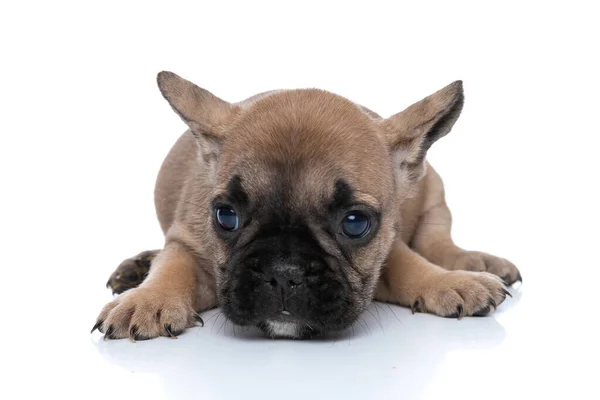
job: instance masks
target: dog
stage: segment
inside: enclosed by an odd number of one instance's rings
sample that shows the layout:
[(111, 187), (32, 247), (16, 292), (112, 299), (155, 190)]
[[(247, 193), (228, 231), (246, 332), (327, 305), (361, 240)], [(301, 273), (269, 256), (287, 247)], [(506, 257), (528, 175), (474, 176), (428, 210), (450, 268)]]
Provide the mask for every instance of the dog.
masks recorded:
[(155, 207), (166, 240), (163, 250), (147, 251), (124, 261), (111, 276), (107, 285), (119, 295), (102, 310), (92, 331), (99, 329), (107, 339), (130, 338), (135, 341), (163, 336), (176, 337), (187, 328), (203, 321), (198, 313), (219, 306), (230, 321), (239, 326), (256, 326), (272, 337), (306, 338), (347, 329), (374, 300), (410, 307), (413, 312), (423, 312), (451, 318), (488, 315), (510, 295), (506, 287), (522, 280), (520, 272), (510, 261), (482, 252), (467, 251), (455, 245), (451, 237), (451, 215), (445, 200), (442, 179), (426, 160), (427, 152), (434, 142), (449, 133), (464, 107), (463, 83), (458, 80), (387, 119), (340, 96), (318, 89), (282, 90), (259, 94), (239, 103), (229, 103), (173, 73), (160, 72), (157, 79), (159, 89), (174, 111), (189, 127), (172, 148), (161, 166), (155, 189)]

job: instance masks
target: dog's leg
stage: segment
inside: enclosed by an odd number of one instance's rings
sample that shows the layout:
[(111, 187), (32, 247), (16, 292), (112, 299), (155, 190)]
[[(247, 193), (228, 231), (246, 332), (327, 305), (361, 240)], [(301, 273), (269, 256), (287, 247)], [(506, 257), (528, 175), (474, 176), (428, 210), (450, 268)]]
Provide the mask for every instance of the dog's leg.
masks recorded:
[(431, 168), (428, 174), (428, 189), (426, 211), (422, 214), (412, 240), (411, 247), (431, 262), (450, 270), (485, 271), (500, 277), (509, 285), (522, 280), (520, 272), (515, 265), (506, 259), (482, 252), (472, 251), (467, 251), (455, 245), (451, 237), (451, 231), (452, 219), (450, 211), (446, 203), (442, 181), (435, 171)]
[(412, 250), (402, 241), (398, 240), (392, 249), (376, 291), (375, 299), (410, 307), (413, 312), (427, 312), (445, 317), (458, 318), (465, 316), (482, 316), (487, 314), (503, 302), (509, 293), (499, 277), (486, 272), (456, 271), (449, 271), (433, 264)]
[(135, 256), (124, 260), (111, 275), (106, 285), (107, 287), (111, 288), (113, 294), (120, 294), (127, 290), (137, 287), (141, 284), (148, 274), (153, 260), (160, 251), (161, 250), (152, 250), (142, 252)]
[(500, 277), (509, 285), (522, 280), (521, 275), (516, 266), (506, 259), (482, 252), (464, 250), (455, 245), (451, 237), (451, 216), (450, 211), (444, 201), (429, 210), (422, 216), (412, 242), (412, 247), (420, 254), (432, 262), (449, 270), (485, 271)]
[(202, 321), (196, 313), (214, 307), (216, 303), (214, 280), (205, 270), (198, 267), (199, 263), (205, 262), (190, 252), (187, 246), (178, 241), (167, 241), (165, 248), (152, 260), (152, 267), (148, 276), (139, 287), (127, 291), (105, 306), (100, 314), (94, 327), (105, 333), (105, 338), (113, 339), (129, 337), (133, 340), (141, 340), (161, 336), (175, 337), (188, 327)]

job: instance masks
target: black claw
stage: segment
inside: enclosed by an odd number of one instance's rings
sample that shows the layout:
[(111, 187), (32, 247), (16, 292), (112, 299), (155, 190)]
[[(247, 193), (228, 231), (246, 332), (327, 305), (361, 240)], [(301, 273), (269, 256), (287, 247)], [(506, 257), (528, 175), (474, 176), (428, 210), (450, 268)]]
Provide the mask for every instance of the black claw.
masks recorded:
[(115, 338), (111, 335), (115, 332), (114, 331), (113, 325), (110, 325), (107, 330), (104, 336), (104, 339), (113, 339)]
[(136, 325), (132, 325), (130, 329), (129, 334), (130, 339), (135, 342), (137, 339), (138, 341), (137, 332), (138, 329)]
[(486, 306), (474, 313), (473, 316), (477, 316), (480, 317), (488, 315), (492, 310), (492, 307), (494, 307), (494, 311), (496, 309), (496, 305), (495, 301), (491, 298), (489, 298), (487, 302)]
[(459, 320), (463, 318), (464, 314), (464, 309), (462, 305), (458, 305), (456, 310), (457, 311), (453, 313), (445, 316), (447, 318), (459, 319)]
[(522, 277), (519, 271), (516, 281), (523, 283), (521, 282), (523, 282)]
[(94, 332), (96, 329), (100, 329), (104, 321), (102, 320), (98, 320), (90, 332), (90, 334)]
[(473, 316), (483, 317), (484, 316), (488, 315), (491, 309), (489, 306), (487, 306), (485, 307), (473, 314)]
[(183, 330), (171, 330), (171, 331), (174, 336), (172, 337), (176, 338), (184, 332)]
[(199, 323), (203, 328), (204, 326), (204, 322), (200, 315), (196, 314), (194, 316), (195, 321)]
[[(177, 335), (176, 334), (172, 332), (172, 328), (170, 324), (165, 324), (164, 327), (165, 330), (170, 337), (176, 339), (177, 337)], [(179, 333), (178, 331), (177, 333)]]
[(412, 303), (411, 310), (412, 314), (414, 314), (417, 312), (422, 312), (421, 307), (423, 302), (421, 297), (417, 298), (413, 304)]
[(502, 291), (505, 295), (512, 298), (512, 295), (507, 289), (503, 288)]
[(494, 309), (495, 311), (497, 308), (497, 304), (493, 298), (490, 298), (488, 301), (488, 302)]

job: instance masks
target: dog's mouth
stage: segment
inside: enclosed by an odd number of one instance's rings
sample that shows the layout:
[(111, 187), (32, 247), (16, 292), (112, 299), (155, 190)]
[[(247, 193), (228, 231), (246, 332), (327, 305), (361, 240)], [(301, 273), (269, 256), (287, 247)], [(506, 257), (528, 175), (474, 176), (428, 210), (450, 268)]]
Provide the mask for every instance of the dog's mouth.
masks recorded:
[(345, 299), (343, 304), (315, 301), (314, 296), (307, 296), (286, 308), (275, 298), (250, 299), (222, 295), (220, 303), (226, 317), (235, 325), (248, 327), (256, 326), (269, 338), (285, 338), (302, 339), (321, 338), (339, 334), (351, 326), (362, 312), (361, 305), (349, 299)]

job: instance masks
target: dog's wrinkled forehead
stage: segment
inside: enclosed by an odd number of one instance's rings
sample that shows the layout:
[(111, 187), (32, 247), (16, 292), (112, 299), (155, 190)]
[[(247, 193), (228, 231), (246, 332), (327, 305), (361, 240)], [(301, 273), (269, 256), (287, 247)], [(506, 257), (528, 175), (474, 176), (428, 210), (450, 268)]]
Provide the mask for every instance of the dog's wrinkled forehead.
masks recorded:
[(392, 173), (388, 150), (375, 122), (350, 101), (330, 93), (318, 90), (302, 90), (273, 93), (249, 105), (231, 128), (221, 150), (221, 156), (218, 179), (222, 186), (234, 175), (240, 176), (246, 190), (251, 195), (265, 194), (278, 188), (294, 199), (295, 204), (312, 204), (316, 201), (333, 198), (337, 182), (342, 180), (356, 191), (356, 195), (364, 197), (367, 202), (384, 202), (392, 187)]

